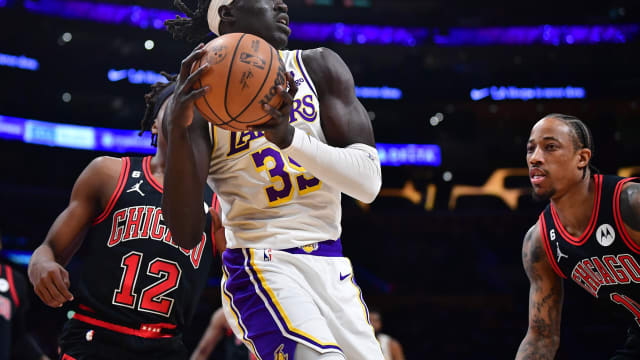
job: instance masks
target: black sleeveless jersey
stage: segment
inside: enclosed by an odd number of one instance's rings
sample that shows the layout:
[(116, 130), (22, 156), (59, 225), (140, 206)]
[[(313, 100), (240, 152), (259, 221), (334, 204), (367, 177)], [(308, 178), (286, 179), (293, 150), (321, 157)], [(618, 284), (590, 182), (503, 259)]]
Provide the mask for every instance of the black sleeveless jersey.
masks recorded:
[[(86, 236), (83, 246), (84, 261), (75, 290), (75, 319), (117, 331), (145, 337), (150, 333), (180, 334), (184, 326), (192, 318), (201, 294), (207, 282), (214, 255), (213, 222), (208, 210), (210, 206), (217, 206), (216, 197), (210, 188), (206, 188), (203, 209), (207, 214), (207, 221), (199, 244), (192, 250), (183, 249), (173, 242), (168, 228), (164, 222), (161, 209), (162, 187), (152, 176), (149, 165), (151, 157), (139, 158), (122, 158), (122, 166), (118, 184), (105, 210), (95, 219)], [(139, 333), (130, 333), (134, 328)]]
[(571, 236), (564, 228), (553, 205), (549, 204), (540, 216), (539, 221), (544, 247), (550, 263), (555, 272), (562, 278), (569, 278), (600, 301), (604, 302), (616, 311), (625, 309), (635, 318), (636, 324), (640, 327), (640, 247), (630, 238), (623, 224), (620, 212), (620, 194), (624, 184), (630, 181), (638, 181), (633, 178), (623, 178), (612, 176), (594, 175), (596, 191), (593, 212), (588, 226), (584, 233), (578, 238)]

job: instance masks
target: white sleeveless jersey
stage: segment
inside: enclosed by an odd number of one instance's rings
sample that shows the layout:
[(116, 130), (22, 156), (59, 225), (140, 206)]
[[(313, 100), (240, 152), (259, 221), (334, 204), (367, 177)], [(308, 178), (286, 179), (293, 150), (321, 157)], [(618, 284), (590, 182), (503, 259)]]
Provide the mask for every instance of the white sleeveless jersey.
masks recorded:
[[(265, 139), (262, 132), (231, 132), (211, 125), (214, 145), (209, 168), (209, 182), (218, 195), (222, 211), (222, 222), (226, 229), (227, 248), (262, 248), (283, 249), (311, 244), (315, 242), (338, 238), (341, 232), (341, 193), (316, 178), (293, 159), (284, 156), (275, 145)], [(290, 121), (293, 126), (326, 143), (320, 123), (320, 108), (315, 88), (303, 64), (301, 50), (279, 52), (287, 71), (292, 75), (298, 87), (293, 106)]]
[(380, 332), (377, 336), (378, 341), (380, 344), (381, 349), (385, 360), (392, 360), (391, 348), (390, 347), (391, 339), (388, 335), (381, 333)]

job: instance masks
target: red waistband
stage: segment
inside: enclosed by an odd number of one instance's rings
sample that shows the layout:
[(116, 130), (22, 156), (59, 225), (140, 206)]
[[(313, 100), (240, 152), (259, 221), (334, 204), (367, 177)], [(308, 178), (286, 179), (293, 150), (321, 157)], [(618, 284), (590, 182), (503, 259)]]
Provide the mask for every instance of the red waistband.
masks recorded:
[(172, 330), (176, 328), (176, 325), (167, 323), (147, 324), (141, 324), (139, 329), (131, 328), (97, 319), (77, 313), (73, 315), (73, 319), (104, 328), (119, 333), (136, 336), (144, 338), (170, 338), (174, 336), (173, 334), (168, 334), (161, 332), (164, 330)]

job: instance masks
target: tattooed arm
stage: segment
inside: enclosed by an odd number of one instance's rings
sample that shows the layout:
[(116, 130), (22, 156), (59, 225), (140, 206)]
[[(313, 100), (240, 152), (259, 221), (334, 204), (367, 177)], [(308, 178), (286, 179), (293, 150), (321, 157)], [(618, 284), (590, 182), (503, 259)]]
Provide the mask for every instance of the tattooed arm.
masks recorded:
[(523, 245), (522, 254), (523, 265), (530, 281), (529, 306), (529, 322), (527, 334), (520, 345), (516, 356), (516, 360), (534, 359), (539, 360), (554, 359), (560, 340), (560, 327), (563, 296), (563, 288), (562, 279), (558, 277), (552, 269), (544, 250), (541, 235), (539, 229), (539, 224), (535, 224), (526, 234)]
[(620, 197), (620, 210), (622, 219), (626, 229), (630, 236), (636, 243), (640, 245), (640, 183), (635, 183), (631, 182), (624, 185)]

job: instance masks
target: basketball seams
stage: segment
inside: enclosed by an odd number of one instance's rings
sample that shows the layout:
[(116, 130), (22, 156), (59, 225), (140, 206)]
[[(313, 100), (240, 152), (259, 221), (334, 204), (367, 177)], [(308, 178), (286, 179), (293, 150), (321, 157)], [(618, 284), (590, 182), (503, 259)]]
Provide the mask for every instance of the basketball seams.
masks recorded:
[[(203, 100), (205, 104), (208, 109), (212, 114), (214, 116), (221, 122), (224, 123), (224, 122), (221, 117), (217, 115), (217, 114), (210, 105), (206, 96), (204, 96), (198, 100)], [(207, 114), (202, 110), (207, 110), (205, 109), (201, 109), (199, 105), (199, 101), (195, 102), (196, 107), (200, 113), (204, 116), (208, 118), (210, 118), (209, 114)], [(197, 69), (199, 68), (202, 61), (202, 59), (199, 59), (195, 67)], [(202, 80), (198, 78), (198, 82), (199, 88), (203, 88)], [(208, 120), (214, 124), (216, 124), (215, 119), (206, 119)]]
[[(218, 115), (210, 104), (207, 97), (204, 95), (203, 100), (207, 107), (211, 112), (218, 120), (217, 122), (213, 119), (207, 119), (212, 123), (217, 126), (226, 126), (235, 130), (243, 130), (229, 124), (234, 121), (232, 119), (225, 121)], [(210, 116), (204, 112), (198, 107), (196, 102), (196, 106), (203, 116), (210, 118)], [(202, 80), (198, 78), (198, 82), (201, 89), (203, 87)], [(198, 67), (201, 60), (198, 60)]]
[[(217, 92), (211, 96), (206, 95), (196, 101), (196, 106), (205, 118), (214, 125), (230, 131), (245, 131), (247, 126), (253, 124), (264, 124), (272, 116), (262, 109), (262, 96), (277, 98), (269, 100), (268, 104), (276, 102), (273, 106), (279, 108), (283, 102), (282, 97), (277, 94), (270, 95), (274, 88), (268, 85), (276, 82), (281, 72), (281, 62), (274, 61), (274, 57), (280, 59), (275, 49), (263, 40), (256, 36), (244, 34), (233, 34), (236, 40), (226, 41), (227, 46), (236, 43), (230, 57), (227, 51), (227, 59), (222, 67), (227, 67), (225, 71), (209, 75), (197, 80), (197, 85), (201, 88), (214, 81), (222, 86), (214, 86), (224, 91), (224, 95)], [(261, 62), (268, 67), (266, 71), (262, 68), (257, 72), (263, 76), (262, 82), (253, 74), (251, 83), (245, 75), (253, 70), (254, 61)], [(197, 61), (196, 69), (205, 61), (210, 62), (212, 55), (210, 50), (205, 57)], [(243, 40), (248, 40), (252, 43), (258, 41), (267, 47), (257, 49), (248, 43), (244, 43)], [(241, 63), (236, 64), (245, 52), (249, 61), (241, 61), (248, 64), (247, 70)], [(259, 88), (251, 95), (251, 88), (247, 89), (245, 82), (254, 87), (259, 80)], [(241, 110), (235, 116), (230, 113), (240, 104)], [(265, 62), (266, 58), (265, 50), (269, 52), (269, 60)], [(216, 113), (215, 107), (222, 111), (220, 116)], [(249, 90), (244, 97), (240, 94), (245, 90)], [(227, 118), (221, 118), (224, 113)], [(254, 55), (259, 58), (251, 59)], [(252, 120), (247, 118), (256, 116)], [(271, 68), (278, 65), (275, 70)], [(208, 51), (212, 46), (207, 46)], [(264, 94), (265, 89), (269, 90)], [(220, 109), (221, 105), (225, 110)]]
[[(273, 50), (274, 49), (270, 48), (270, 59), (267, 74), (266, 74), (262, 83), (260, 87), (256, 92), (253, 98), (248, 103), (245, 107), (234, 119), (236, 121), (241, 123), (245, 123), (237, 120), (250, 106), (254, 104), (254, 102), (259, 95), (260, 95), (263, 88), (270, 76), (273, 62)], [(256, 120), (250, 120), (246, 122), (248, 123), (257, 121), (258, 119), (254, 119)], [(264, 117), (264, 116), (260, 118), (259, 119), (260, 119)]]
[(227, 80), (225, 86), (224, 105), (225, 111), (232, 122), (235, 118), (230, 113), (228, 107), (228, 95), (229, 85), (234, 64), (236, 59), (237, 51), (246, 35), (247, 34), (243, 34), (237, 42), (231, 59), (227, 75)]
[[(273, 59), (273, 55), (275, 50), (272, 47), (270, 50), (270, 59), (269, 70), (261, 87), (256, 94), (256, 97), (253, 98), (247, 107), (243, 112), (250, 106), (261, 91), (263, 89), (264, 85), (270, 74), (272, 67)], [(235, 120), (236, 122), (244, 124), (249, 123), (254, 123), (267, 117), (271, 115), (267, 113), (266, 114), (256, 119), (253, 119), (245, 121), (241, 121), (236, 118)], [(283, 102), (282, 98), (279, 104), (275, 106), (276, 109), (280, 107)], [(240, 116), (239, 114), (238, 117)]]

